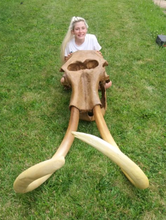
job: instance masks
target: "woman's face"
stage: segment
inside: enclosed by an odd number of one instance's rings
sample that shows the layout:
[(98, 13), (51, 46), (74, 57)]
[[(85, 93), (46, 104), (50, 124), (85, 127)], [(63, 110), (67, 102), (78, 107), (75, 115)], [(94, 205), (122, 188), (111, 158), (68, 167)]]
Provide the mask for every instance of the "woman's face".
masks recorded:
[(85, 38), (87, 31), (86, 25), (85, 25), (84, 21), (78, 21), (80, 22), (76, 22), (74, 26), (74, 31), (73, 29), (72, 34), (74, 34), (76, 39), (79, 40), (83, 40)]

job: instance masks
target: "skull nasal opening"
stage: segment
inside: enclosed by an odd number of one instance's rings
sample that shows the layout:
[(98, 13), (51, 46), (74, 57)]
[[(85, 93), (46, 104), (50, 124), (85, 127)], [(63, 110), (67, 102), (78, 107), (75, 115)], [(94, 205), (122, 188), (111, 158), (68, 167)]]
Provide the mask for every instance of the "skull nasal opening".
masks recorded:
[(85, 60), (84, 62), (76, 61), (76, 62), (69, 65), (67, 69), (70, 71), (76, 71), (86, 69), (92, 69), (96, 68), (99, 64), (98, 61), (94, 60)]

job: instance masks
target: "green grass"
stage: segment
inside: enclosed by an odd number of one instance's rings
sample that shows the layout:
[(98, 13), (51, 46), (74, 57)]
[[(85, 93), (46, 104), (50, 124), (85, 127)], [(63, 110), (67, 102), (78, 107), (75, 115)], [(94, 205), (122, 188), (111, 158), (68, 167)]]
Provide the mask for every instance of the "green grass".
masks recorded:
[[(166, 146), (165, 142), (166, 136), (166, 111), (165, 102), (166, 92), (165, 88), (166, 78), (166, 48), (160, 48), (155, 42), (157, 35), (162, 34), (166, 35), (166, 16), (158, 6), (154, 5), (152, 0), (127, 1), (105, 0), (99, 1), (91, 0), (87, 1), (67, 0), (35, 0), (23, 1), (1, 0), (0, 5), (0, 220), (34, 220), (38, 219), (49, 220), (118, 220), (166, 220), (166, 194), (165, 187), (166, 171)], [(72, 16), (81, 16), (86, 18), (89, 25), (89, 32), (95, 34), (102, 47), (103, 56), (109, 63), (107, 71), (114, 85), (107, 92), (107, 99), (108, 107), (105, 118), (112, 135), (122, 151), (138, 164), (148, 177), (150, 182), (150, 187), (145, 190), (140, 190), (133, 187), (117, 166), (104, 156), (88, 145), (76, 139), (67, 157), (65, 166), (56, 172), (50, 179), (37, 189), (27, 194), (16, 194), (13, 189), (13, 183), (16, 177), (24, 170), (41, 161), (51, 158), (60, 144), (64, 136), (70, 115), (68, 107), (70, 99), (70, 91), (65, 91), (59, 82), (61, 77), (60, 68), (60, 45), (68, 27), (69, 22)], [(86, 122), (80, 121), (78, 130), (99, 136), (95, 122)]]

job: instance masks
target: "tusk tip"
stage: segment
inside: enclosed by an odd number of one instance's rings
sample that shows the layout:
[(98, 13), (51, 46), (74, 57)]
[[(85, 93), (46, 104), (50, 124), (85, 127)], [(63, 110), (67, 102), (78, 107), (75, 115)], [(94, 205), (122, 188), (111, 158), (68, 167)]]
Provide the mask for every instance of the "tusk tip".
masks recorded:
[(72, 131), (71, 134), (72, 132), (73, 136), (79, 139), (79, 137), (80, 137), (84, 134), (81, 132)]
[(77, 132), (73, 131), (71, 133), (75, 136)]

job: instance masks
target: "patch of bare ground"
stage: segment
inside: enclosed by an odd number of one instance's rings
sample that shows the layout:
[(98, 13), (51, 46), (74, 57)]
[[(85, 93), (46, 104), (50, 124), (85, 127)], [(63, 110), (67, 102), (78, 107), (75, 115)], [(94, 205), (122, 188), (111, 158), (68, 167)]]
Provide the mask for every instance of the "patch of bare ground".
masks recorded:
[(165, 9), (163, 12), (166, 13), (166, 4), (166, 0), (153, 0), (154, 3), (160, 7), (164, 9)]

